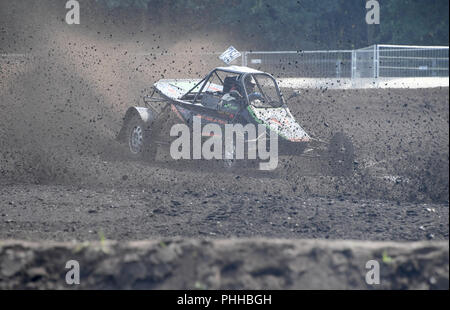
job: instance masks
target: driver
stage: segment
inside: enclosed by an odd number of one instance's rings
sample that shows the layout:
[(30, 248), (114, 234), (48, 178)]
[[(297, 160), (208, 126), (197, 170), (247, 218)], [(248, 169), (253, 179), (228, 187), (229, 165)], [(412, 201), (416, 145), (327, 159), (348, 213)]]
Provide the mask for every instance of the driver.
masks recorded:
[(219, 105), (219, 110), (222, 110), (228, 112), (235, 112), (239, 110), (241, 102), (242, 96), (239, 91), (239, 86), (237, 82), (233, 82), (230, 88), (229, 92), (225, 93), (221, 98)]

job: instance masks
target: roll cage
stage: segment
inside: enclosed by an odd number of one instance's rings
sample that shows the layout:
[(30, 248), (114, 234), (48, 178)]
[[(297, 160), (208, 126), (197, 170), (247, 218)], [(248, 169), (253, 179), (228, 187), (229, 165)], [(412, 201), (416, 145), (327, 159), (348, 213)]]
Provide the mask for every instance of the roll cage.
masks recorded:
[[(227, 80), (228, 76), (224, 78), (220, 76), (220, 73), (228, 74), (233, 76), (234, 83), (238, 86), (238, 91), (244, 100), (246, 105), (250, 105), (248, 90), (244, 82), (249, 76), (253, 77), (257, 88), (264, 95), (263, 87), (255, 77), (259, 76), (263, 76), (270, 79), (273, 83), (278, 97), (280, 107), (285, 105), (284, 99), (274, 78), (270, 74), (254, 70), (250, 71), (241, 71), (228, 69), (227, 67), (223, 68), (220, 67), (213, 70), (199, 82), (180, 98), (180, 100), (188, 101), (193, 104), (199, 103), (205, 93), (214, 93), (218, 95), (224, 95), (229, 91), (227, 83), (231, 80)], [(212, 83), (213, 78), (217, 79), (218, 83)]]

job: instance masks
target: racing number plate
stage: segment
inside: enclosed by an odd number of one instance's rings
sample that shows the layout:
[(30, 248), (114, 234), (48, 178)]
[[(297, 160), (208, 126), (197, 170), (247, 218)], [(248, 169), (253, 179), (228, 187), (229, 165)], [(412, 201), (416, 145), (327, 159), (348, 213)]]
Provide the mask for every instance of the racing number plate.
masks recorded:
[(219, 58), (227, 64), (227, 65), (231, 63), (232, 61), (241, 56), (241, 53), (232, 46), (230, 46)]

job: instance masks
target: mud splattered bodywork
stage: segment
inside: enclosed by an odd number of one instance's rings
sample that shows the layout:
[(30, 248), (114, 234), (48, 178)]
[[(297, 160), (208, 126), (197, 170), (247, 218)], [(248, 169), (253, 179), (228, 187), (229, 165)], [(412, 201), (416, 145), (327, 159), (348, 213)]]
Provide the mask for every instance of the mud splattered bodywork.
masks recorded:
[(304, 130), (296, 121), (292, 115), (287, 107), (276, 108), (272, 109), (258, 108), (251, 106), (247, 108), (256, 121), (265, 125), (271, 130), (277, 132), (279, 136), (289, 141), (294, 142), (310, 142), (310, 137)]

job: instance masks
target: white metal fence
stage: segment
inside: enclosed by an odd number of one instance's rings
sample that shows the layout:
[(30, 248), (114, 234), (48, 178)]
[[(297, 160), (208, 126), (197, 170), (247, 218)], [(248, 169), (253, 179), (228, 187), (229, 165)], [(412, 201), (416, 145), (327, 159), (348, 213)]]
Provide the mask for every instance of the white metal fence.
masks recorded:
[(376, 45), (376, 50), (377, 70), (376, 77), (449, 77), (449, 47), (433, 46), (426, 47), (422, 46), (410, 46), (388, 45)]
[[(277, 78), (289, 78), (280, 80), (287, 87), (339, 87), (427, 87), (448, 86), (449, 68), (449, 46), (414, 46), (392, 45), (375, 45), (355, 50), (301, 51), (274, 51), (242, 52), (242, 59), (233, 60), (232, 64), (238, 64), (241, 60), (243, 65), (271, 73)], [(131, 74), (137, 79), (153, 82), (161, 78), (175, 78), (179, 77), (198, 78), (215, 67), (225, 65), (218, 59), (219, 53), (181, 54), (162, 53), (157, 55), (149, 53), (130, 53), (126, 56), (114, 57), (109, 64)], [(0, 54), (0, 87), (4, 82), (1, 78), (9, 72), (18, 72), (26, 69), (30, 65), (46, 60), (50, 54), (46, 53), (34, 53), (30, 54)], [(418, 77), (427, 79), (409, 79), (412, 77)], [(391, 84), (384, 83), (386, 79), (390, 80)]]
[(352, 50), (333, 50), (331, 51), (272, 51), (244, 52), (242, 62), (243, 65), (271, 73), (278, 77), (306, 77), (310, 78), (347, 77), (351, 77), (352, 67)]
[(392, 45), (375, 45), (355, 50), (307, 51), (268, 51), (244, 52), (242, 61), (243, 65), (270, 72), (278, 77), (332, 78), (378, 78), (407, 77), (449, 77), (449, 48), (445, 46), (414, 46)]

